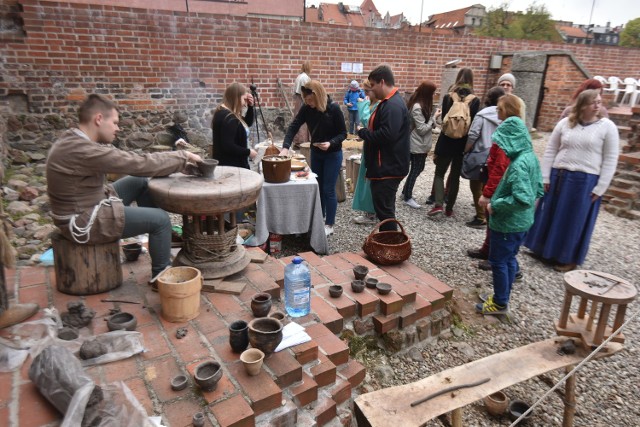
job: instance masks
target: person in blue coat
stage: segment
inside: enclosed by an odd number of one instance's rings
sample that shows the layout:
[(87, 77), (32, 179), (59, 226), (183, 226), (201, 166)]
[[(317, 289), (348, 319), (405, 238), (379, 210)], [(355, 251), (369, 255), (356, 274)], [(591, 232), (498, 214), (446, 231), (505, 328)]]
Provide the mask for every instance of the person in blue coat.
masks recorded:
[(358, 99), (364, 99), (366, 96), (364, 92), (360, 87), (358, 82), (356, 80), (352, 80), (350, 84), (349, 88), (345, 94), (344, 99), (344, 103), (347, 107), (349, 115), (349, 133), (353, 134), (359, 121), (358, 104)]

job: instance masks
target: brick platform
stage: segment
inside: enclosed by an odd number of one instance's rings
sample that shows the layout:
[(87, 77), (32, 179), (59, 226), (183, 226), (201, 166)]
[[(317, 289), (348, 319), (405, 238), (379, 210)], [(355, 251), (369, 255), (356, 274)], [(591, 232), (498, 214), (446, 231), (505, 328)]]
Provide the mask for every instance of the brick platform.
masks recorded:
[[(280, 298), (285, 266), (291, 259), (268, 258), (264, 264), (251, 264), (241, 273), (248, 285), (239, 296), (202, 292), (200, 315), (186, 324), (168, 323), (160, 317), (160, 297), (146, 285), (150, 275), (149, 258), (145, 254), (136, 262), (123, 264), (124, 285), (108, 293), (79, 298), (59, 293), (55, 286), (55, 275), (52, 267), (32, 267), (6, 271), (10, 294), (20, 302), (37, 301), (42, 307), (54, 306), (61, 312), (66, 311), (67, 302), (81, 299), (98, 313), (89, 328), (93, 334), (107, 333), (106, 318), (113, 307), (132, 313), (138, 318), (138, 331), (143, 333), (147, 352), (128, 359), (91, 368), (87, 371), (97, 383), (124, 381), (149, 414), (161, 415), (166, 426), (190, 426), (193, 413), (204, 410), (209, 426), (233, 426), (276, 425), (281, 426), (343, 424), (351, 419), (352, 400), (365, 376), (365, 368), (358, 362), (350, 358), (347, 344), (338, 337), (344, 328), (353, 329), (362, 334), (399, 332), (405, 346), (439, 333), (441, 327), (445, 327), (444, 303), (451, 298), (452, 289), (412, 264), (379, 268), (363, 258), (363, 254), (345, 253), (321, 257), (310, 252), (301, 254), (312, 268), (312, 314), (296, 320), (306, 328), (313, 341), (274, 354), (266, 360), (262, 373), (255, 377), (247, 377), (237, 354), (232, 353), (228, 344), (228, 324), (237, 319), (251, 320), (250, 299), (257, 292), (268, 292), (275, 297)], [(27, 374), (31, 359), (15, 373), (0, 373), (0, 426), (57, 426), (62, 418), (29, 381)], [(192, 375), (196, 365), (212, 358), (222, 363), (224, 374), (215, 391), (202, 393), (194, 383)], [(394, 291), (382, 297), (370, 288), (359, 294), (351, 292), (352, 269), (358, 263), (370, 268), (369, 276), (392, 284)], [(178, 392), (171, 391), (170, 379), (181, 372), (190, 378), (189, 388)], [(330, 298), (327, 287), (334, 284), (341, 284), (345, 291), (340, 298)], [(188, 327), (188, 335), (182, 339), (175, 338), (176, 329)], [(143, 304), (110, 303), (103, 299), (138, 301)], [(273, 309), (282, 309), (282, 302), (277, 301)]]

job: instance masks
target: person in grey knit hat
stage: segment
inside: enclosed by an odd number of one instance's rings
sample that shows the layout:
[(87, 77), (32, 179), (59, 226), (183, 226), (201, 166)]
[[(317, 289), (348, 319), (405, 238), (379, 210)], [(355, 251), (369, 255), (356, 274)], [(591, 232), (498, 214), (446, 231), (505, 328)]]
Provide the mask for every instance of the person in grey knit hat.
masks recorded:
[[(513, 94), (513, 92), (516, 87), (516, 79), (514, 75), (510, 73), (506, 73), (501, 75), (498, 80), (497, 85), (503, 88), (507, 94)], [(518, 97), (520, 104), (520, 117), (526, 124), (526, 106), (523, 100)]]

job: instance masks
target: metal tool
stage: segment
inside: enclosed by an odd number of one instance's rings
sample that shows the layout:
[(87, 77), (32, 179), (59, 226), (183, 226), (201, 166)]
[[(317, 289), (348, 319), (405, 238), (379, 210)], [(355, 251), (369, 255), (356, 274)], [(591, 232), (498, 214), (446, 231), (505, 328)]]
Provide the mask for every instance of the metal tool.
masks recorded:
[(486, 378), (473, 383), (459, 385), (446, 388), (438, 392), (433, 393), (429, 395), (424, 398), (418, 400), (411, 403), (411, 407), (416, 406), (433, 398), (447, 393), (451, 391), (456, 391), (460, 389), (473, 387), (489, 382), (491, 378)]

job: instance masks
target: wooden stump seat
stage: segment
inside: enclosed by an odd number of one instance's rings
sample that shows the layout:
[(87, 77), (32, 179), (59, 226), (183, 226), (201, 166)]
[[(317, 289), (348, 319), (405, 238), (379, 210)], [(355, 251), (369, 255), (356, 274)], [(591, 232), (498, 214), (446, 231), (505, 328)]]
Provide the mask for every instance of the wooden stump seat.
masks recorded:
[(59, 232), (54, 232), (51, 237), (54, 255), (54, 266), (57, 290), (63, 293), (74, 295), (89, 295), (107, 292), (122, 285), (123, 277), (121, 263), (119, 241), (109, 243), (93, 245), (76, 243), (67, 239)]

